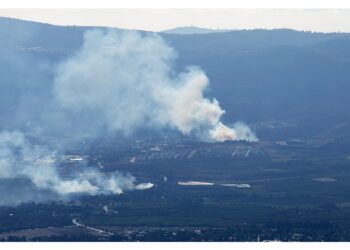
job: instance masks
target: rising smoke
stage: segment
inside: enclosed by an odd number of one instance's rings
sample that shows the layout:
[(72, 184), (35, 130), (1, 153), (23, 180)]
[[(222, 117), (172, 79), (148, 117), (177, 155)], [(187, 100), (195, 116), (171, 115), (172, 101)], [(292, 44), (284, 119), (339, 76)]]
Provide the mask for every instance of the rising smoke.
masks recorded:
[[(48, 71), (42, 74), (45, 80), (40, 88), (40, 77), (34, 74), (37, 87), (28, 90), (27, 86), (17, 83), (22, 92), (20, 99), (22, 103), (16, 111), (17, 117), (9, 116), (8, 124), (14, 124), (12, 129), (21, 129), (22, 124), (29, 124), (30, 132), (40, 136), (46, 133), (62, 136), (70, 133), (75, 135), (75, 140), (105, 136), (116, 132), (126, 135), (132, 135), (135, 131), (145, 128), (156, 131), (170, 129), (179, 131), (185, 135), (193, 135), (202, 140), (219, 142), (237, 140), (257, 141), (256, 137), (249, 127), (242, 123), (237, 123), (230, 127), (223, 124), (220, 119), (225, 112), (216, 99), (210, 100), (203, 94), (210, 82), (203, 71), (197, 67), (188, 67), (184, 72), (178, 73), (173, 70), (177, 53), (157, 34), (143, 35), (137, 32), (118, 32), (111, 30), (92, 30), (85, 33), (83, 47), (53, 68), (51, 65), (41, 63), (40, 70)], [(103, 173), (91, 167), (86, 167), (76, 173), (73, 178), (63, 178), (58, 171), (56, 160), (60, 158), (67, 144), (58, 149), (50, 145), (36, 145), (29, 142), (21, 131), (2, 131), (0, 135), (0, 179), (5, 180), (20, 178), (29, 179), (37, 189), (47, 191), (60, 197), (76, 193), (99, 194), (118, 194), (128, 190), (139, 190), (153, 188), (153, 183), (135, 184), (135, 178), (129, 174), (113, 173)], [(15, 94), (13, 100), (19, 99)], [(45, 95), (42, 89), (48, 90)], [(53, 74), (50, 82), (49, 74)]]
[(60, 195), (64, 195), (73, 193), (104, 194), (111, 194), (109, 193), (119, 194), (123, 193), (123, 190), (146, 189), (150, 188), (154, 185), (150, 183), (142, 183), (135, 186), (135, 178), (128, 174), (124, 175), (117, 172), (107, 174), (91, 168), (86, 168), (75, 174), (73, 178), (63, 179), (58, 173), (56, 165), (56, 159), (59, 156), (45, 147), (31, 144), (25, 139), (23, 134), (19, 132), (9, 132), (5, 131), (0, 134), (0, 178), (12, 179), (17, 178), (25, 178), (30, 179), (37, 188), (54, 192)]
[(154, 129), (170, 128), (178, 130), (184, 134), (195, 134), (200, 135), (202, 139), (214, 141), (237, 140), (257, 141), (257, 139), (248, 127), (241, 123), (230, 128), (220, 122), (220, 118), (224, 113), (216, 99), (211, 100), (204, 97), (203, 94), (209, 83), (208, 79), (203, 71), (195, 67), (189, 67), (186, 72), (177, 73), (172, 70), (176, 55), (175, 51), (166, 44), (159, 35), (142, 35), (136, 32), (122, 32), (94, 30), (86, 33), (83, 48), (69, 59), (58, 66), (54, 83), (54, 95), (57, 105), (67, 112), (83, 118), (88, 112), (88, 120), (93, 120), (97, 130), (104, 126), (110, 131), (120, 131), (129, 134), (138, 129), (146, 127)]

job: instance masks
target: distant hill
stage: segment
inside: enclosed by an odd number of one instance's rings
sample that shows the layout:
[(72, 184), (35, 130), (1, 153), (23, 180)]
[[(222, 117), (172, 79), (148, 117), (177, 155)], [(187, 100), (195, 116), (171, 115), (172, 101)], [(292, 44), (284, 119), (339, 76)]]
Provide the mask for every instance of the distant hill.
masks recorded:
[(185, 27), (179, 27), (167, 30), (162, 31), (162, 33), (173, 34), (183, 34), (181, 35), (188, 34), (204, 34), (220, 32), (225, 32), (230, 30), (213, 29), (203, 28), (202, 28), (191, 26), (187, 26)]
[[(257, 129), (259, 137), (267, 139), (292, 137), (339, 136), (350, 136), (350, 132), (338, 124), (347, 124), (350, 120), (350, 100), (348, 96), (350, 92), (350, 33), (325, 33), (303, 32), (286, 29), (260, 30), (240, 30), (194, 34), (159, 33), (178, 53), (177, 70), (182, 70), (188, 65), (197, 65), (206, 71), (211, 83), (206, 95), (217, 99), (225, 110), (224, 121), (229, 123), (241, 120), (248, 122)], [(39, 95), (48, 95), (48, 88), (52, 76), (48, 74), (38, 80), (38, 75), (45, 65), (53, 65), (69, 55), (81, 46), (84, 32), (90, 28), (105, 29), (101, 27), (58, 26), (7, 18), (0, 18), (0, 70), (2, 89), (0, 93), (0, 127), (9, 123), (10, 118), (25, 116), (25, 112), (19, 112), (20, 98), (14, 88), (25, 93), (23, 86), (33, 86)], [(20, 64), (8, 65), (3, 58), (14, 58), (21, 54), (27, 54), (27, 59)]]

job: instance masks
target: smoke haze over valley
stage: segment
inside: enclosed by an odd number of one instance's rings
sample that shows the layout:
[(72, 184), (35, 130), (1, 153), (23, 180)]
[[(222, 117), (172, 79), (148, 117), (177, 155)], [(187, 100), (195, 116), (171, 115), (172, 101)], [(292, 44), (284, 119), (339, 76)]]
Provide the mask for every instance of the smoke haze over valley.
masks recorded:
[[(24, 37), (9, 31), (2, 59), (3, 71), (6, 67), (15, 72), (2, 79), (5, 97), (2, 118), (7, 117), (4, 131), (0, 134), (2, 158), (0, 167), (2, 179), (28, 178), (36, 188), (56, 193), (60, 196), (73, 193), (99, 194), (104, 193), (121, 193), (125, 190), (152, 188), (152, 183), (135, 185), (135, 178), (128, 174), (114, 173), (102, 173), (88, 166), (76, 173), (76, 178), (64, 180), (57, 171), (56, 162), (72, 144), (80, 143), (82, 140), (104, 138), (117, 133), (122, 136), (133, 136), (134, 132), (141, 129), (147, 129), (153, 131), (176, 130), (185, 135), (192, 135), (203, 141), (218, 142), (241, 140), (257, 141), (257, 138), (247, 125), (241, 122), (229, 127), (223, 124), (220, 120), (225, 111), (221, 108), (217, 100), (204, 97), (204, 92), (209, 84), (208, 78), (199, 67), (189, 66), (182, 72), (175, 72), (174, 67), (177, 52), (172, 48), (157, 34), (145, 34), (135, 31), (124, 31), (93, 29), (85, 31), (83, 43), (79, 49), (66, 58), (54, 63), (43, 59), (35, 60), (27, 51), (42, 51), (39, 47), (30, 48), (20, 47), (25, 40), (35, 34), (35, 26), (32, 31), (27, 29)], [(26, 132), (35, 137), (50, 136), (67, 136), (71, 138), (68, 143), (62, 144), (58, 148), (46, 141), (40, 145), (32, 144), (25, 137)], [(8, 112), (14, 104), (15, 111)], [(42, 158), (48, 161), (39, 163)]]
[(213, 30), (188, 27), (177, 28), (163, 32), (153, 32), (104, 27), (60, 26), (0, 17), (0, 241), (288, 241), (350, 241), (350, 169), (350, 98), (350, 33), (319, 33), (285, 29), (263, 30)]

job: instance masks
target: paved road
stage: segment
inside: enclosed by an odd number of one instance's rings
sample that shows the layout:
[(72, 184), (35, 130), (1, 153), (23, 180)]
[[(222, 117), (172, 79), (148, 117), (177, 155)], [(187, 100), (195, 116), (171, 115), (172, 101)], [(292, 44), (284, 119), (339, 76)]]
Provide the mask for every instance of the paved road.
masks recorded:
[(114, 235), (113, 233), (99, 229), (87, 226), (83, 224), (78, 222), (76, 218), (75, 217), (72, 221), (73, 224), (78, 227), (82, 227), (93, 231), (98, 233), (99, 234), (103, 236), (110, 236)]

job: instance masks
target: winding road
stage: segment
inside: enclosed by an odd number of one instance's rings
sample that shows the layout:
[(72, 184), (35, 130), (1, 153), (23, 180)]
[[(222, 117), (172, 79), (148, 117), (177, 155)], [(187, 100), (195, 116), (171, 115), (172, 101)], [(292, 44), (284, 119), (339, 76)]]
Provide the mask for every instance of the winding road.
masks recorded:
[(76, 218), (75, 217), (72, 221), (72, 222), (75, 226), (85, 228), (93, 231), (103, 236), (110, 236), (114, 235), (113, 233), (99, 229), (87, 226), (83, 224), (78, 222)]

